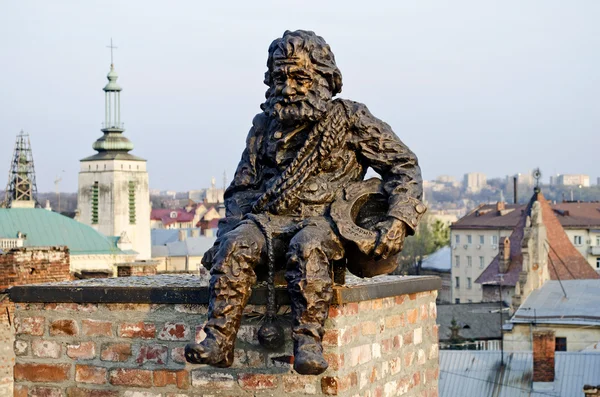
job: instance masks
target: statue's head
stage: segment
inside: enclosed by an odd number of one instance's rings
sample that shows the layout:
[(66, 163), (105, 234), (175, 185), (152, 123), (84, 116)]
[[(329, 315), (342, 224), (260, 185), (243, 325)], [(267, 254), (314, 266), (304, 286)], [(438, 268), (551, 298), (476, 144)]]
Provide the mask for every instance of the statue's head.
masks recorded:
[(270, 45), (267, 64), (268, 69), (265, 75), (265, 84), (269, 86), (266, 95), (266, 102), (260, 106), (266, 113), (277, 118), (284, 124), (292, 124), (300, 122), (319, 120), (326, 110), (328, 102), (341, 91), (342, 83), (341, 73), (336, 64), (334, 56), (329, 46), (323, 38), (310, 31), (297, 30), (293, 32), (287, 31)]

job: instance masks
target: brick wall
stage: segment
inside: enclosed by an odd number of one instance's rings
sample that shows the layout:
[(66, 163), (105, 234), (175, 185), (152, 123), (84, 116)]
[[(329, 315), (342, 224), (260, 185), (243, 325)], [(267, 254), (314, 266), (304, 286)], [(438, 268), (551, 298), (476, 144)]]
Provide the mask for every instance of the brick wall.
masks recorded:
[[(69, 270), (70, 262), (68, 249), (64, 247), (49, 247), (47, 248), (18, 248), (12, 249), (4, 254), (0, 255), (0, 292), (9, 286), (69, 280), (71, 279)], [(0, 396), (12, 395), (13, 369), (15, 358), (13, 351), (14, 333), (13, 327), (14, 305), (9, 301), (7, 296), (0, 293)]]
[(117, 268), (117, 277), (143, 276), (152, 275), (157, 274), (157, 264), (151, 264), (142, 263), (138, 264), (118, 265)]
[(15, 395), (179, 397), (215, 394), (232, 396), (253, 395), (278, 395), (426, 396), (437, 396), (438, 368), (438, 337), (436, 321), (436, 291), (425, 291), (376, 299), (332, 305), (324, 339), (325, 354), (331, 367), (320, 376), (301, 376), (292, 371), (291, 363), (291, 343), (288, 306), (280, 308), (287, 337), (286, 347), (273, 353), (259, 346), (257, 335), (264, 306), (248, 305), (238, 336), (234, 366), (226, 369), (186, 364), (183, 355), (184, 344), (204, 338), (200, 327), (206, 319), (207, 305), (123, 303), (116, 304), (36, 303), (18, 303), (16, 309), (16, 338)]

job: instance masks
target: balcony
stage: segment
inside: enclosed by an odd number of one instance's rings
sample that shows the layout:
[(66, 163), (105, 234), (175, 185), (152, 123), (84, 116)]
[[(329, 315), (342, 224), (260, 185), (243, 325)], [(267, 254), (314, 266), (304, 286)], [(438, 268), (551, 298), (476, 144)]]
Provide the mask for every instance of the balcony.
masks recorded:
[(600, 256), (600, 246), (590, 246), (589, 249), (589, 251), (591, 255)]

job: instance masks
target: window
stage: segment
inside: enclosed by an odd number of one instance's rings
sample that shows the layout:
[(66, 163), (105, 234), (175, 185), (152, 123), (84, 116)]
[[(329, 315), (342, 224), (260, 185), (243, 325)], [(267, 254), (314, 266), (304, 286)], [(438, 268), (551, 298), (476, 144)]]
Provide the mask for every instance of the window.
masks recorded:
[(455, 298), (455, 304), (460, 304), (460, 299), (459, 298)]
[(597, 257), (596, 260), (596, 266), (599, 270), (600, 268), (600, 257)]
[(556, 337), (555, 340), (555, 351), (567, 351), (567, 338), (565, 337)]
[(460, 267), (460, 256), (456, 255), (455, 258), (455, 265), (456, 267)]
[(135, 224), (136, 222), (136, 211), (135, 204), (136, 206), (135, 194), (136, 186), (134, 181), (130, 181), (128, 186), (129, 200), (129, 223), (131, 224)]
[(498, 243), (498, 236), (495, 235), (491, 237), (491, 244), (493, 245), (497, 245)]
[(582, 245), (582, 236), (578, 235), (574, 236), (574, 244), (575, 246), (579, 246)]
[(480, 256), (479, 259), (479, 267), (480, 269), (484, 268), (484, 265), (485, 261), (484, 263), (485, 260), (483, 256)]
[(600, 237), (596, 237), (596, 246), (600, 246)]
[(98, 217), (99, 219), (98, 213), (99, 189), (99, 185), (98, 181), (95, 181), (92, 187), (91, 192), (91, 208), (92, 206), (91, 212), (92, 218), (91, 223), (94, 224), (98, 224)]
[(470, 244), (472, 243), (472, 237), (471, 235), (467, 235), (467, 243)]
[(456, 234), (455, 237), (455, 242), (456, 244), (460, 244), (460, 235)]
[(467, 277), (467, 289), (471, 289), (472, 288), (472, 284), (471, 279), (470, 277)]
[(485, 236), (481, 235), (479, 237), (479, 243), (483, 245), (484, 243), (485, 238), (483, 237)]
[(467, 256), (467, 267), (472, 267), (472, 258), (471, 256)]
[(455, 288), (460, 288), (460, 279), (459, 277), (455, 277)]

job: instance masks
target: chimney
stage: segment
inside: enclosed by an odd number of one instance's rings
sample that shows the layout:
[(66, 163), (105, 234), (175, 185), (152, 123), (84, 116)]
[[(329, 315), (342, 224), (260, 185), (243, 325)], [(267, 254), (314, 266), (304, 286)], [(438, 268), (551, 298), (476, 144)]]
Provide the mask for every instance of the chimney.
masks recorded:
[(191, 233), (191, 237), (199, 237), (200, 233), (200, 230), (196, 228), (194, 229), (192, 229)]
[(501, 201), (497, 202), (496, 206), (496, 210), (499, 212), (505, 210), (505, 202)]
[(178, 235), (179, 242), (180, 241), (186, 241), (187, 235), (187, 231), (182, 229), (183, 230), (179, 230)]
[(505, 239), (501, 239), (499, 247), (499, 256), (500, 254), (499, 263), (499, 269), (500, 273), (506, 273), (510, 264), (510, 241), (508, 237), (503, 238)]
[(533, 382), (553, 382), (555, 377), (555, 332), (550, 330), (533, 331)]
[(516, 176), (513, 177), (514, 195), (514, 204), (518, 204), (518, 177)]

